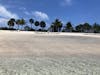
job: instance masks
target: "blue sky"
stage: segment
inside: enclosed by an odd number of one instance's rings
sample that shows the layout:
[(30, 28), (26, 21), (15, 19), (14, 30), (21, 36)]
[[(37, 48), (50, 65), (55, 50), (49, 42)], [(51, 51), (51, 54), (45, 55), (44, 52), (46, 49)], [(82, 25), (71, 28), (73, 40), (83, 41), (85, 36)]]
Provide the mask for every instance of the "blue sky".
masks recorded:
[(25, 18), (27, 20), (30, 18), (32, 18), (36, 20), (44, 20), (49, 24), (53, 21), (55, 20), (53, 19), (59, 18), (64, 23), (69, 22), (67, 21), (71, 21), (74, 25), (81, 23), (88, 22), (91, 24), (93, 24), (95, 22), (100, 23), (100, 0), (0, 0), (0, 24), (2, 25), (7, 24), (4, 22), (8, 21), (8, 19), (13, 17), (14, 18), (18, 19), (19, 18)]

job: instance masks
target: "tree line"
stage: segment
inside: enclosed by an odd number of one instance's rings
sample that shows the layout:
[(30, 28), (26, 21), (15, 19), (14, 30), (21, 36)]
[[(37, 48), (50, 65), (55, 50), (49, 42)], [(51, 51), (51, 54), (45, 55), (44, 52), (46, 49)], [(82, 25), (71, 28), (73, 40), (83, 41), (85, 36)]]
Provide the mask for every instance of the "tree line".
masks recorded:
[[(22, 30), (33, 31), (37, 31), (37, 27), (41, 26), (39, 27), (41, 27), (41, 31), (43, 31), (46, 26), (46, 25), (45, 21), (39, 21), (41, 22), (37, 21), (34, 21), (34, 19), (29, 19), (29, 23), (31, 24), (31, 27), (25, 24), (27, 23), (24, 19), (20, 19), (16, 20), (13, 18), (11, 18), (7, 23), (7, 24), (9, 27), (9, 29), (14, 29), (12, 28), (16, 25), (17, 26), (17, 30)], [(36, 26), (36, 29), (33, 28), (33, 25)], [(21, 29), (18, 28), (21, 27)], [(24, 28), (24, 29), (23, 30), (23, 28)]]
[[(20, 19), (16, 20), (13, 18), (11, 18), (7, 23), (7, 25), (10, 27), (7, 29), (12, 30), (19, 30), (34, 31), (43, 31), (58, 32), (79, 32), (94, 33), (100, 33), (100, 24), (95, 23), (92, 25), (91, 25), (88, 23), (81, 24), (74, 26), (73, 26), (71, 22), (68, 22), (64, 25), (65, 24), (61, 23), (63, 22), (58, 19), (55, 19), (54, 22), (52, 22), (50, 26), (47, 28), (46, 27), (47, 25), (45, 21), (35, 21), (35, 20), (31, 18), (31, 20), (30, 18), (28, 22), (27, 22), (23, 19)], [(26, 24), (28, 23), (29, 24), (30, 22), (30, 26)], [(17, 27), (14, 29), (15, 24)], [(33, 27), (34, 25), (35, 27), (36, 28)], [(18, 28), (21, 27), (21, 29)], [(39, 30), (38, 28), (39, 26)]]
[(92, 33), (100, 33), (100, 25), (96, 23), (95, 23), (92, 25), (91, 25), (88, 23), (81, 24), (74, 26), (73, 26), (71, 22), (67, 22), (64, 26), (63, 23), (58, 19), (56, 19), (51, 25), (50, 27), (51, 31), (56, 32), (79, 32)]

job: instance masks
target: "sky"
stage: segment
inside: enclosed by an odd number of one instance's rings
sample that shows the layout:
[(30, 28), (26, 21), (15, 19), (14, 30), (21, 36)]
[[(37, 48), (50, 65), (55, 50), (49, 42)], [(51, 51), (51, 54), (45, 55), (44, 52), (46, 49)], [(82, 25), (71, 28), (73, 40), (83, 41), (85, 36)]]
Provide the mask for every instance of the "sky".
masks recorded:
[(100, 0), (0, 0), (0, 25), (4, 25), (8, 24), (6, 22), (11, 18), (19, 19), (20, 18), (24, 18), (28, 23), (28, 19), (32, 18), (36, 20), (42, 20), (46, 21), (47, 25), (49, 25), (57, 18), (61, 20), (64, 24), (68, 22), (68, 21), (72, 22), (73, 25), (77, 25), (78, 24), (87, 22), (91, 24), (96, 23), (94, 22), (100, 23)]

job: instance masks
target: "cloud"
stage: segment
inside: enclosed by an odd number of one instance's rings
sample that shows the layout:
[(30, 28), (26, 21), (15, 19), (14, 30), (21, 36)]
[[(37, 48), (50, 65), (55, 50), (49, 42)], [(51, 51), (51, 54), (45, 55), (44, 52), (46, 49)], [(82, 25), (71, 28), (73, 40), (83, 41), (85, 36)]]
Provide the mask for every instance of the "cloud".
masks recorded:
[(8, 19), (4, 18), (0, 18), (0, 26), (5, 27), (7, 25)]
[(31, 13), (27, 11), (24, 11), (24, 14), (29, 16), (30, 14), (31, 16)]
[(18, 15), (15, 14), (6, 9), (4, 6), (0, 5), (0, 17), (5, 18), (18, 18)]
[(0, 5), (0, 25), (4, 25), (3, 26), (7, 25), (7, 21), (11, 18), (19, 19), (17, 18), (19, 18), (17, 14), (10, 12), (12, 11), (7, 10), (7, 8), (2, 5)]
[(26, 10), (26, 8), (25, 7), (21, 7), (18, 9), (22, 10)]
[(4, 18), (0, 18), (0, 23), (3, 22), (8, 21), (8, 20)]
[(37, 19), (42, 20), (49, 20), (49, 18), (47, 14), (43, 12), (39, 11), (34, 11), (36, 12), (32, 12), (33, 16)]
[(61, 4), (61, 6), (68, 6), (72, 5), (72, 0), (65, 0), (59, 4)]

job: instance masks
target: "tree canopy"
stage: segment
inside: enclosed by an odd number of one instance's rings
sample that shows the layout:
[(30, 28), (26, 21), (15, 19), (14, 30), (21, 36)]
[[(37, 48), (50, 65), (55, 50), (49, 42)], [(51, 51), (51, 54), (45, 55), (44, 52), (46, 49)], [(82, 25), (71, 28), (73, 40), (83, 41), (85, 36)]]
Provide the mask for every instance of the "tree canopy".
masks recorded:
[[(64, 25), (61, 20), (57, 19), (55, 19), (54, 22), (53, 21), (48, 29), (47, 27), (48, 30), (45, 31), (59, 32), (63, 31), (64, 32), (90, 32), (99, 33), (100, 31), (100, 24), (95, 23), (92, 25), (91, 25), (88, 23), (87, 22), (83, 24), (75, 25), (75, 26), (70, 22), (68, 22)], [(43, 32), (45, 27), (46, 29), (46, 23), (45, 21), (40, 21), (36, 20), (36, 22), (34, 19), (30, 18), (28, 22), (24, 19), (23, 18), (21, 19), (17, 19), (17, 20), (13, 18), (12, 18), (7, 22), (7, 26), (8, 24), (9, 28), (13, 28), (16, 24), (18, 26), (17, 30), (18, 28), (18, 31), (20, 26), (25, 29), (27, 30), (31, 30), (35, 31), (33, 30), (41, 31), (42, 30)], [(31, 27), (27, 25), (25, 25), (29, 22), (31, 25)], [(36, 26), (36, 29), (33, 29), (32, 25)], [(41, 27), (41, 29), (38, 28)]]

